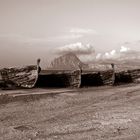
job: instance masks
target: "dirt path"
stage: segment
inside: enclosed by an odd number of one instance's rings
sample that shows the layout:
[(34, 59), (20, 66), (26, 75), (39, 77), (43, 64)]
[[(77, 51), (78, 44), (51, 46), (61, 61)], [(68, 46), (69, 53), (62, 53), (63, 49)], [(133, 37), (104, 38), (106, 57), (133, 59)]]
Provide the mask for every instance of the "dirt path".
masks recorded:
[(54, 139), (63, 140), (135, 140), (140, 139), (140, 85), (127, 85), (129, 86), (108, 87), (80, 89), (76, 92), (60, 93), (54, 96), (50, 96), (36, 100), (32, 101), (23, 101), (13, 102), (6, 104), (0, 105), (0, 140), (50, 140), (56, 140)]

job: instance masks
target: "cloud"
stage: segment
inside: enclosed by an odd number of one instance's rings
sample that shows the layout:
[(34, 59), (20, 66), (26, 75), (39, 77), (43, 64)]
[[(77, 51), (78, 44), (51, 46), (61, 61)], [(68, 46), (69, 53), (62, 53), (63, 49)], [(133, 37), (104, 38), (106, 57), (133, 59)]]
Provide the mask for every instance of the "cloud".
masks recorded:
[(123, 46), (121, 46), (120, 52), (126, 52), (130, 50), (131, 49)]
[(118, 50), (111, 50), (110, 52), (106, 52), (102, 54), (103, 53), (99, 53), (96, 55), (96, 59), (98, 60), (101, 59), (99, 60), (112, 59), (117, 59), (121, 57), (124, 57), (123, 53), (124, 55), (124, 52), (127, 52), (131, 49), (123, 46), (120, 46), (122, 47)]
[(70, 33), (79, 34), (97, 34), (97, 32), (95, 30), (91, 29), (77, 28), (71, 28), (70, 31)]
[(102, 55), (101, 53), (98, 53), (95, 58), (98, 59), (100, 59)]
[(114, 54), (115, 56), (116, 50), (112, 50), (110, 53), (113, 57)]
[(58, 52), (61, 54), (69, 53), (70, 52), (80, 55), (84, 55), (91, 54), (95, 53), (95, 50), (93, 46), (89, 44), (87, 44), (85, 45), (80, 42), (77, 42), (77, 43), (66, 45), (62, 47), (58, 48)]
[(98, 53), (95, 58), (97, 59), (95, 60), (100, 60), (109, 59), (116, 58), (117, 55), (116, 50), (111, 50), (113, 51), (102, 53)]

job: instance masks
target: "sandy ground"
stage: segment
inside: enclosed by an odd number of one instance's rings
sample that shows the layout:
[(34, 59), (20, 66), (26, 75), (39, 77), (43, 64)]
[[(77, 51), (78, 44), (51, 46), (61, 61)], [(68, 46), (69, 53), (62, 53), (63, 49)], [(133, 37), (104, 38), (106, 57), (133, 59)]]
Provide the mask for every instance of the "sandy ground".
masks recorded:
[[(140, 139), (140, 85), (124, 85), (126, 86), (108, 87), (104, 87), (86, 88), (71, 92), (60, 92), (51, 96), (46, 96), (42, 98), (34, 100), (23, 100), (11, 102), (4, 104), (0, 104), (0, 140), (136, 140)], [(45, 89), (34, 89), (29, 92), (45, 92)], [(14, 94), (15, 91), (0, 91), (1, 92), (8, 93)], [(23, 93), (27, 92), (22, 90), (22, 94)]]

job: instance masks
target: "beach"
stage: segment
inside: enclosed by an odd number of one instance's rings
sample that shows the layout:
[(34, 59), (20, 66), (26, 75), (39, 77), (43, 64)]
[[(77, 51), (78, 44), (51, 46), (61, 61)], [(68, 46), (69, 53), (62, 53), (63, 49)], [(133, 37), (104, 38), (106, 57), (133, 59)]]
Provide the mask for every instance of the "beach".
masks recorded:
[[(16, 100), (10, 100), (4, 103), (1, 102), (0, 107), (0, 140), (52, 140), (56, 139), (61, 140), (86, 140), (84, 139), (93, 140), (130, 140), (139, 139), (140, 135), (140, 111), (140, 101), (140, 84), (129, 84), (128, 85), (114, 86), (116, 87), (108, 86), (94, 87), (90, 88), (70, 89), (42, 89), (38, 88), (27, 90), (28, 89), (8, 90), (1, 90), (0, 92), (8, 95), (9, 96), (14, 96), (11, 98), (16, 98)], [(39, 96), (42, 94), (44, 96)], [(15, 96), (17, 94), (18, 98)]]

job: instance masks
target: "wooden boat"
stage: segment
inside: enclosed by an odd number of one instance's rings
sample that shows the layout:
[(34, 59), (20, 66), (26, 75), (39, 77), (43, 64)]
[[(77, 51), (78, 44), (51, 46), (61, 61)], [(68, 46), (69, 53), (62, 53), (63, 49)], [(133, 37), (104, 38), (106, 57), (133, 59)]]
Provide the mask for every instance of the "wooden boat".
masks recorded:
[(80, 87), (81, 81), (81, 74), (80, 70), (42, 70), (39, 74), (38, 80), (36, 86), (39, 87)]
[(27, 66), (19, 68), (4, 68), (0, 70), (1, 77), (1, 81), (4, 83), (2, 85), (6, 87), (16, 87), (29, 88), (33, 88), (35, 85), (37, 81), (38, 77), (38, 68), (40, 68), (36, 65), (30, 65), (32, 66)]

